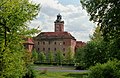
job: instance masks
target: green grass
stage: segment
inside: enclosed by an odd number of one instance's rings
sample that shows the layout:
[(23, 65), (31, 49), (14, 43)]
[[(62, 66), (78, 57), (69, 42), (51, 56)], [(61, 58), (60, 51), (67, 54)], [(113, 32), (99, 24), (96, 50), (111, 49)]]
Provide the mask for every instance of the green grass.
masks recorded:
[(38, 71), (38, 78), (85, 78), (87, 76), (87, 72), (81, 72), (83, 73), (77, 72), (53, 72), (47, 71), (45, 72), (47, 73), (43, 74), (40, 73), (44, 71)]
[[(62, 67), (61, 66), (53, 66), (53, 65), (33, 65), (33, 68), (35, 68), (36, 71), (37, 71), (37, 78), (86, 78), (87, 75), (88, 75), (88, 72), (66, 72), (66, 71), (64, 72), (64, 71), (61, 71), (61, 70), (74, 70), (76, 68), (71, 66), (62, 66)], [(40, 68), (43, 68), (42, 70), (39, 70)], [(50, 70), (53, 70), (53, 71), (50, 71)], [(49, 69), (49, 70), (48, 70)], [(60, 71), (59, 71), (60, 70)]]

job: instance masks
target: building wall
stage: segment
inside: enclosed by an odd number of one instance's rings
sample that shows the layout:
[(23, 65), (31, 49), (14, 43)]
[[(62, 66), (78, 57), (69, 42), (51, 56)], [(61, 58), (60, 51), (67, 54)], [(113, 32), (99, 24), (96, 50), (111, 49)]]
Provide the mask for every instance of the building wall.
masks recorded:
[(37, 52), (45, 52), (46, 54), (51, 51), (55, 53), (55, 55), (57, 51), (60, 51), (64, 53), (65, 56), (66, 52), (68, 52), (69, 47), (73, 53), (74, 51), (75, 53), (75, 49), (76, 41), (71, 39), (60, 39), (58, 40), (47, 40), (37, 41), (33, 42), (36, 44), (34, 46)]
[(71, 40), (71, 50), (73, 53), (74, 54), (75, 53), (76, 41), (77, 40)]

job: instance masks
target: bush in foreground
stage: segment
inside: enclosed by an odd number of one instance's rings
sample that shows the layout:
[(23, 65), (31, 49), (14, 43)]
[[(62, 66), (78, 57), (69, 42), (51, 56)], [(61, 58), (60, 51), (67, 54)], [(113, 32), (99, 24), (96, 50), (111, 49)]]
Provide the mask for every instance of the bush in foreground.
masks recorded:
[(112, 61), (108, 61), (107, 63), (101, 64), (97, 64), (97, 65), (90, 68), (90, 72), (88, 74), (88, 78), (120, 78), (120, 61), (116, 60)]
[(28, 66), (27, 68), (27, 72), (26, 72), (25, 76), (21, 77), (24, 78), (37, 78), (38, 76), (38, 75), (37, 71), (32, 68), (32, 66)]

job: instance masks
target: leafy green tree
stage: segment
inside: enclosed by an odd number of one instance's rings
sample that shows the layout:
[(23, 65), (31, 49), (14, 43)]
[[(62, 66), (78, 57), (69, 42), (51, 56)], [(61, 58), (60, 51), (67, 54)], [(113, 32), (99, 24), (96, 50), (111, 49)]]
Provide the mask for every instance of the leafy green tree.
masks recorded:
[[(120, 20), (119, 22), (120, 18), (120, 6), (119, 8), (120, 4), (120, 1), (118, 0), (113, 0), (115, 1), (111, 0), (81, 0), (82, 6), (83, 4), (84, 10), (85, 8), (90, 16), (90, 20), (95, 21), (93, 22), (97, 22), (101, 29), (104, 39), (105, 40), (107, 41), (114, 40), (117, 42), (119, 42), (120, 40), (120, 34), (119, 36), (120, 30)], [(120, 48), (120, 43), (116, 46), (119, 46)]]
[(112, 41), (109, 43), (108, 42), (107, 48), (108, 46), (107, 51), (108, 49), (107, 54), (107, 58), (112, 59), (116, 58), (116, 59), (120, 60), (120, 50), (118, 45), (119, 43), (120, 42)]
[[(117, 20), (120, 20), (120, 1), (118, 0), (113, 0), (115, 1), (111, 0), (81, 0), (81, 2), (83, 6), (83, 8), (87, 10), (87, 11), (90, 16), (90, 20), (94, 21), (94, 22), (98, 23), (98, 26), (100, 26), (100, 31), (102, 32), (103, 40), (107, 42), (107, 50), (105, 53), (107, 54), (107, 58), (111, 59), (115, 58), (120, 59), (119, 57), (120, 55), (120, 42), (119, 44), (120, 38), (120, 26), (119, 28), (120, 24), (120, 21)], [(106, 47), (106, 46), (103, 46), (103, 48)]]
[(52, 51), (50, 51), (49, 53), (48, 51), (47, 58), (49, 59), (47, 59), (49, 63), (51, 63), (52, 64), (54, 60), (54, 55)]
[(45, 63), (46, 59), (46, 54), (45, 56), (44, 52), (40, 52), (38, 57), (38, 61), (41, 63)]
[(72, 64), (74, 59), (74, 53), (72, 52), (70, 48), (68, 48), (68, 53), (67, 51), (65, 58), (66, 56), (66, 63), (68, 64)]
[(21, 38), (27, 35), (27, 28), (28, 28), (26, 23), (29, 21), (33, 20), (38, 13), (39, 9), (39, 5), (33, 4), (28, 0), (0, 0), (0, 31), (0, 78), (21, 78), (27, 71), (25, 60), (23, 59), (25, 54), (25, 52), (22, 42), (23, 44), (23, 39)]
[(76, 62), (80, 64), (78, 65), (85, 67), (86, 68), (90, 68), (88, 67), (93, 66), (97, 63), (104, 63), (108, 61), (106, 60), (110, 59), (106, 56), (108, 56), (107, 53), (108, 55), (107, 50), (107, 44), (105, 42), (101, 41), (93, 41), (89, 42), (86, 44), (87, 45), (79, 49), (78, 50), (76, 53)]
[(90, 36), (91, 41), (98, 41), (103, 40), (102, 31), (100, 31), (100, 26), (97, 26), (95, 29), (95, 30), (92, 36)]
[(37, 50), (33, 50), (32, 53), (32, 58), (34, 62), (37, 62), (38, 58), (38, 52), (35, 51)]
[(63, 52), (62, 52), (58, 50), (55, 57), (57, 57), (55, 59), (57, 64), (61, 64), (60, 65), (62, 64), (64, 59)]
[(78, 66), (84, 67), (84, 59), (83, 61), (84, 57), (84, 52), (85, 46), (82, 47), (77, 49), (76, 53), (75, 54), (75, 65)]

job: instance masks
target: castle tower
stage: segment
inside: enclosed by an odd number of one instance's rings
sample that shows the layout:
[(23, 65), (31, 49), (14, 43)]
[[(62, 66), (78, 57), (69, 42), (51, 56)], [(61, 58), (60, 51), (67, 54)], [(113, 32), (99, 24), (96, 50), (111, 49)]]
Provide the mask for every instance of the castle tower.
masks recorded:
[(59, 13), (57, 16), (57, 18), (55, 22), (54, 21), (55, 25), (55, 32), (64, 32), (64, 21), (61, 21), (62, 17)]

